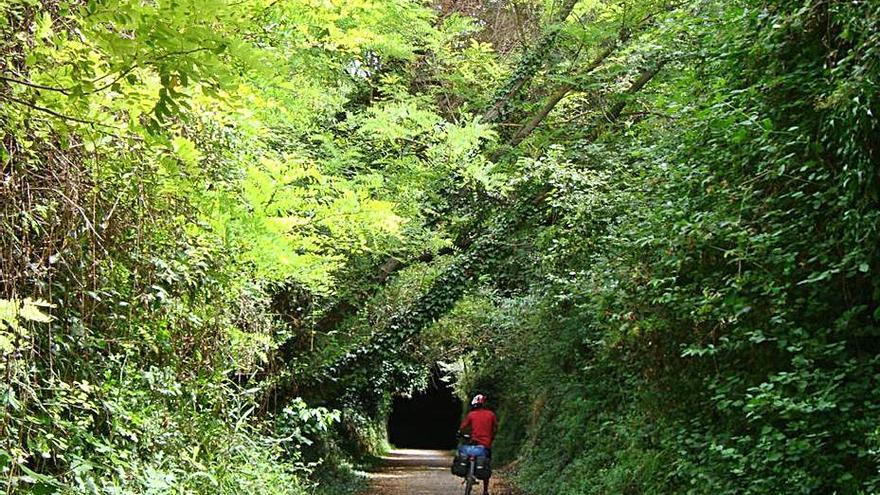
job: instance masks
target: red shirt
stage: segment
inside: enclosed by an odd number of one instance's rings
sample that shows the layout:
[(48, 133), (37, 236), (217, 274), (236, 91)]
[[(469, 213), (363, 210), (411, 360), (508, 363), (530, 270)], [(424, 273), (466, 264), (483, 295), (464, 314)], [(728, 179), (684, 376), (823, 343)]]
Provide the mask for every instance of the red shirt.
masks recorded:
[(487, 409), (476, 409), (469, 412), (460, 427), (460, 430), (464, 430), (470, 427), (471, 438), (477, 443), (487, 448), (491, 448), (492, 443), (497, 426), (497, 417), (493, 412)]

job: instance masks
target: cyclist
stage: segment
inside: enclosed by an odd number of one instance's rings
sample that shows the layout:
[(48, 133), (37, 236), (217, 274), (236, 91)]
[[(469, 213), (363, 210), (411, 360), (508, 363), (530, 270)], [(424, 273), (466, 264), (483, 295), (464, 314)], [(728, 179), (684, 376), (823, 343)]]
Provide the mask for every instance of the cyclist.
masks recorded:
[[(469, 429), (472, 440), (477, 444), (481, 445), (486, 448), (487, 453), (487, 457), (491, 458), (491, 448), (493, 440), (498, 428), (498, 421), (496, 415), (490, 410), (486, 408), (486, 395), (478, 394), (473, 397), (470, 405), (471, 409), (460, 426), (459, 433)], [(488, 495), (488, 490), (489, 480), (483, 480), (483, 495)]]

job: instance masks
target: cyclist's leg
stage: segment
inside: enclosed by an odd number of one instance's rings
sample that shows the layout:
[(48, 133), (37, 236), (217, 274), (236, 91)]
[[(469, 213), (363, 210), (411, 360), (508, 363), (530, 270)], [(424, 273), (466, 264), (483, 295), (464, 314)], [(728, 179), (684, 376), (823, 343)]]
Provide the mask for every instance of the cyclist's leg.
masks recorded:
[[(483, 495), (488, 495), (489, 491), (489, 479), (485, 479), (484, 481), (483, 479)], [(490, 461), (491, 459), (491, 449), (487, 447), (486, 452), (486, 456)]]

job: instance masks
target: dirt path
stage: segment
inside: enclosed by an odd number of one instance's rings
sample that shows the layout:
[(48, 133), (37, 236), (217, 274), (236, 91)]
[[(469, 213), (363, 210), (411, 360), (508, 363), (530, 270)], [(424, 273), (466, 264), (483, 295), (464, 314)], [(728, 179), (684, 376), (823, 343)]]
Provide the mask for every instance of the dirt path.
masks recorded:
[[(452, 457), (447, 451), (427, 450), (397, 449), (384, 456), (385, 467), (378, 472), (370, 474), (371, 488), (366, 495), (452, 495), (464, 492), (460, 479), (450, 473)], [(508, 495), (509, 491), (503, 488), (494, 478), (489, 490), (492, 495)], [(473, 490), (478, 495), (482, 492), (482, 483)]]

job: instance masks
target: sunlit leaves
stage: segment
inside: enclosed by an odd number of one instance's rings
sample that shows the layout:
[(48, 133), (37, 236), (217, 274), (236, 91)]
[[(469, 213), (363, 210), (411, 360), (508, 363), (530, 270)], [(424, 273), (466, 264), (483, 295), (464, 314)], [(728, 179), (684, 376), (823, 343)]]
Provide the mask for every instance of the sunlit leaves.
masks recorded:
[[(0, 92), (5, 186), (2, 232), (2, 250), (24, 258), (21, 272), (12, 274), (12, 293), (34, 293), (59, 304), (56, 320), (47, 325), (45, 307), (4, 302), (0, 347), (10, 377), (0, 394), (4, 407), (3, 489), (81, 493), (302, 493), (302, 475), (309, 470), (299, 449), (327, 435), (340, 413), (296, 402), (292, 415), (276, 425), (253, 411), (289, 371), (276, 355), (280, 343), (302, 329), (269, 306), (278, 287), (297, 287), (312, 303), (337, 291), (342, 267), (408, 248), (410, 233), (434, 241), (412, 217), (425, 184), (393, 169), (381, 170), (362, 150), (434, 134), (439, 119), (430, 98), (417, 99), (404, 110), (392, 109), (386, 118), (401, 124), (395, 135), (379, 139), (380, 126), (359, 131), (359, 123), (369, 123), (370, 102), (360, 99), (362, 89), (383, 77), (406, 102), (409, 83), (406, 66), (432, 31), (432, 11), (414, 2), (295, 2), (200, 0), (167, 3), (118, 1), (69, 4), (14, 2), (2, 23), (4, 63), (15, 72)], [(355, 80), (344, 72), (351, 60), (366, 60), (378, 78)], [(33, 205), (14, 213), (8, 203)]]
[(26, 298), (22, 300), (11, 299), (13, 300), (0, 299), (0, 355), (8, 354), (18, 349), (20, 350), (29, 346), (19, 344), (22, 340), (28, 338), (28, 329), (27, 325), (33, 322), (42, 323), (50, 323), (53, 317), (45, 312), (48, 307), (53, 309), (54, 305), (45, 301)]

